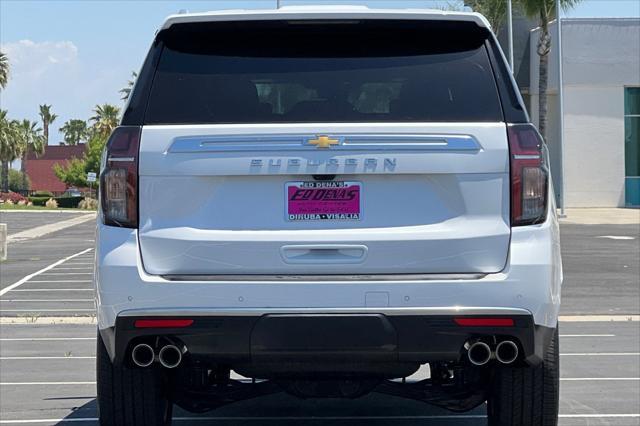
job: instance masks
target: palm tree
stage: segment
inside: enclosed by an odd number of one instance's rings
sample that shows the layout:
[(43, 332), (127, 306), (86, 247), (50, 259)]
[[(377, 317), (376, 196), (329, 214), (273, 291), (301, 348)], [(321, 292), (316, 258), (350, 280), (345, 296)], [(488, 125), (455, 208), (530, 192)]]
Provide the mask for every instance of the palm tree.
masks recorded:
[(9, 164), (13, 161), (20, 157), (22, 147), (19, 141), (18, 121), (7, 119), (7, 110), (0, 110), (0, 157), (1, 169), (0, 176), (2, 183), (1, 192), (8, 192), (9, 178), (8, 180), (9, 170)]
[(118, 126), (119, 120), (119, 108), (113, 105), (107, 104), (97, 105), (93, 111), (95, 115), (89, 119), (93, 122), (93, 131), (102, 136), (107, 136)]
[[(551, 37), (549, 33), (549, 22), (558, 16), (555, 5), (557, 0), (518, 0), (523, 7), (525, 14), (530, 18), (535, 18), (539, 19), (540, 31), (540, 35), (537, 46), (537, 53), (540, 57), (539, 64), (539, 90), (538, 127), (542, 136), (546, 138), (547, 116), (547, 97), (548, 75), (548, 57), (551, 46)], [(560, 7), (565, 10), (570, 9), (582, 0), (560, 0)]]
[(21, 151), (22, 155), (21, 164), (21, 169), (24, 186), (26, 189), (27, 183), (26, 167), (28, 154), (32, 151), (37, 157), (44, 153), (45, 147), (45, 140), (41, 128), (37, 127), (37, 123), (24, 119), (19, 124), (17, 129), (18, 131), (18, 140), (21, 145)]
[(9, 63), (7, 55), (4, 53), (0, 52), (0, 88), (4, 89), (6, 86), (8, 82), (9, 76)]
[(51, 105), (44, 104), (39, 106), (40, 111), (39, 113), (42, 121), (44, 134), (45, 144), (48, 145), (49, 141), (49, 125), (54, 122), (58, 115), (51, 113)]
[(64, 123), (64, 125), (58, 129), (64, 133), (64, 140), (67, 145), (76, 145), (83, 141), (87, 139), (89, 134), (88, 127), (86, 121), (79, 119), (71, 119)]
[(136, 80), (138, 76), (137, 72), (133, 71), (132, 71), (131, 75), (132, 79), (127, 81), (127, 86), (118, 91), (118, 93), (122, 94), (121, 98), (123, 101), (127, 101), (130, 95)]

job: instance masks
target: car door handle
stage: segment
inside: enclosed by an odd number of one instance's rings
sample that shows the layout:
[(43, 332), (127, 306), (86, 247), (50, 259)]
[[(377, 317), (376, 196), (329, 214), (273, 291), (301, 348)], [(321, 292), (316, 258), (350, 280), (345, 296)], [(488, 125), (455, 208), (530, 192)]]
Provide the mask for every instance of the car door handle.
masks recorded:
[(287, 245), (281, 247), (280, 252), (283, 259), (286, 263), (295, 264), (314, 264), (325, 263), (329, 264), (342, 263), (361, 263), (365, 260), (368, 250), (367, 246), (363, 245), (322, 244), (317, 245)]

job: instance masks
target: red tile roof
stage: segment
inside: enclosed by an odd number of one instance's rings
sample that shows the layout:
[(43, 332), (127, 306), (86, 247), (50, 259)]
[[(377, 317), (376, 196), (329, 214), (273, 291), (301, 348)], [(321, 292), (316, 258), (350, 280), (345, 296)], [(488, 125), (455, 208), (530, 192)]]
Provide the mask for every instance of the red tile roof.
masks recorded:
[(30, 189), (36, 191), (64, 192), (67, 188), (67, 185), (58, 179), (53, 170), (54, 164), (64, 165), (72, 158), (82, 158), (86, 148), (86, 144), (75, 145), (77, 146), (49, 145), (45, 148), (45, 153), (37, 158), (32, 152), (27, 155), (26, 172), (29, 177), (31, 185)]
[(68, 160), (73, 157), (82, 158), (86, 148), (86, 144), (80, 144), (78, 145), (46, 145), (44, 154), (36, 157), (33, 152), (29, 152), (27, 159), (30, 160)]

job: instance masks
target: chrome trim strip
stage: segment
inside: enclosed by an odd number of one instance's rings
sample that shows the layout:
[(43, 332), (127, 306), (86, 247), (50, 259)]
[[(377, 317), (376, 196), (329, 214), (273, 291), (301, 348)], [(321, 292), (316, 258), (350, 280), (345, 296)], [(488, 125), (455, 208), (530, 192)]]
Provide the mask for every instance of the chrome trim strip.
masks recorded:
[(529, 155), (519, 154), (514, 154), (513, 157), (514, 159), (519, 160), (538, 159), (542, 158), (541, 157), (540, 155), (534, 154)]
[(112, 156), (108, 158), (108, 161), (113, 162), (131, 162), (135, 161), (135, 158), (133, 157), (114, 157)]
[(309, 152), (318, 151), (461, 151), (480, 151), (481, 145), (472, 135), (438, 135), (402, 134), (365, 134), (327, 135), (334, 139), (338, 139), (340, 143), (329, 148), (319, 149), (308, 143), (309, 139), (315, 139), (317, 135), (302, 134), (290, 135), (273, 134), (275, 135), (235, 135), (187, 136), (175, 138), (166, 152), (171, 153), (233, 152), (305, 151)]
[(174, 274), (162, 275), (162, 278), (172, 281), (189, 281), (222, 282), (228, 281), (261, 282), (333, 282), (356, 281), (436, 281), (465, 280), (477, 280), (485, 277), (488, 274), (478, 273), (471, 273), (469, 274), (372, 274), (368, 275), (364, 274), (350, 275), (343, 274), (339, 275), (212, 275), (202, 275)]
[(320, 308), (197, 308), (165, 308), (133, 309), (121, 311), (118, 317), (189, 316), (193, 317), (206, 316), (256, 316), (268, 314), (381, 314), (389, 316), (436, 316), (459, 315), (484, 315), (529, 316), (533, 315), (528, 310), (517, 308), (487, 307), (378, 307)]

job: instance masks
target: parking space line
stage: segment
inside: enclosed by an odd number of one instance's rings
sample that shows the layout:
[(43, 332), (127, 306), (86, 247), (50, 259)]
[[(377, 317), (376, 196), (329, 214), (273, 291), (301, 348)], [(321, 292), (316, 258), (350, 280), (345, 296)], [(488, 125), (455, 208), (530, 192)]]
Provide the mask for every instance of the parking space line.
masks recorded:
[(91, 280), (32, 280), (34, 281), (29, 281), (29, 283), (68, 283), (72, 282), (79, 283), (87, 283), (94, 282)]
[(58, 341), (79, 340), (95, 340), (95, 337), (44, 337), (42, 338), (0, 338), (0, 341)]
[(640, 352), (608, 352), (604, 353), (563, 353), (559, 355), (563, 356), (640, 356)]
[(92, 288), (75, 288), (77, 289), (69, 288), (61, 288), (63, 289), (56, 288), (52, 288), (50, 289), (21, 289), (13, 290), (13, 292), (40, 292), (61, 291), (94, 291), (94, 289)]
[(48, 423), (52, 423), (83, 422), (98, 422), (99, 418), (58, 418), (54, 419), (52, 418), (50, 419), (40, 419), (18, 420), (0, 420), (0, 424), (25, 424)]
[(18, 326), (39, 327), (44, 328), (53, 325), (70, 325), (91, 326), (95, 326), (97, 323), (95, 315), (75, 316), (42, 316), (35, 318), (31, 317), (13, 316), (0, 316), (0, 325), (5, 326)]
[(46, 273), (42, 273), (42, 275), (93, 275), (93, 272), (59, 272), (61, 273), (53, 272), (44, 272)]
[(63, 359), (67, 360), (74, 359), (95, 359), (95, 356), (43, 356), (41, 357), (17, 356), (15, 357), (0, 357), (0, 360), (59, 360)]
[(593, 378), (560, 378), (560, 381), (640, 381), (640, 377), (616, 377), (618, 378), (612, 377), (597, 377)]
[(640, 315), (562, 315), (558, 317), (560, 322), (636, 322), (640, 321)]
[(94, 385), (97, 383), (94, 381), (78, 381), (76, 382), (0, 382), (0, 386), (11, 386), (34, 385), (43, 386), (54, 385), (73, 385), (71, 386), (80, 385)]
[(9, 302), (13, 303), (20, 302), (92, 302), (95, 300), (93, 299), (2, 299), (0, 302)]
[(640, 417), (640, 414), (635, 413), (633, 414), (560, 414), (559, 417), (562, 418), (636, 418)]
[(568, 338), (581, 337), (590, 338), (609, 337), (615, 337), (615, 334), (568, 334), (562, 335), (562, 334), (558, 336), (564, 338)]
[(53, 269), (56, 271), (63, 270), (91, 270), (94, 268), (90, 267), (57, 267)]
[(0, 291), (0, 296), (1, 296), (27, 282), (32, 278), (43, 274), (68, 260), (75, 258), (84, 254), (94, 249), (92, 248), (87, 248), (87, 249), (66, 257), (62, 259), (57, 261), (50, 265), (24, 277), (18, 281), (6, 287)]
[(36, 312), (38, 313), (45, 312), (95, 312), (95, 309), (42, 309), (36, 308), (38, 309), (0, 309), (0, 313), (5, 312)]

